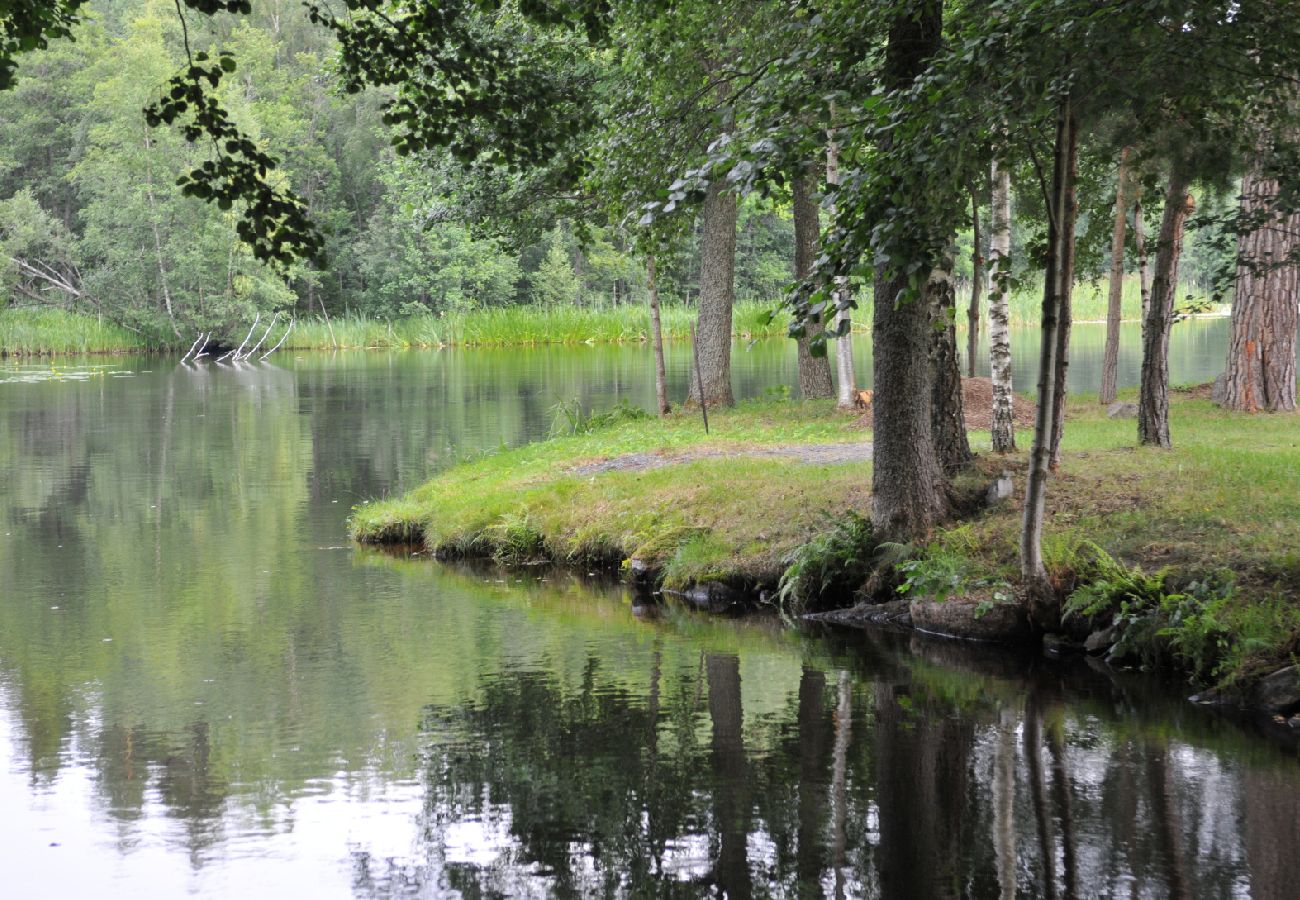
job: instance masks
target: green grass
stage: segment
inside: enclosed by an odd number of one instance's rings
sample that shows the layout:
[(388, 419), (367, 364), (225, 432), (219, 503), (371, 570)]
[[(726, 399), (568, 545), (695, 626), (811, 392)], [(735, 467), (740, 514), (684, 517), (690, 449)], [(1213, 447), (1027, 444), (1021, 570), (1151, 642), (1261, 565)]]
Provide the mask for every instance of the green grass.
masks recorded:
[[(444, 315), (430, 315), (387, 321), (358, 316), (334, 318), (329, 325), (319, 320), (300, 322), (285, 346), (296, 349), (450, 347), (486, 347), (636, 343), (650, 340), (649, 312), (644, 306), (626, 306), (600, 309), (575, 307), (511, 306)], [(767, 321), (774, 304), (746, 300), (735, 306), (733, 328), (736, 337), (753, 338), (786, 335), (788, 318), (784, 313)], [(662, 309), (662, 326), (665, 339), (678, 340), (688, 337), (695, 318), (694, 308), (675, 304)]]
[[(357, 315), (334, 317), (328, 324), (322, 319), (301, 319), (281, 349), (398, 349), (444, 347), (495, 347), (638, 343), (650, 340), (649, 312), (643, 305), (602, 308), (517, 306), (387, 320)], [(151, 340), (93, 316), (53, 309), (13, 309), (0, 311), (0, 354), (109, 353), (178, 349), (177, 345)], [(733, 333), (738, 338), (786, 337), (789, 317), (783, 309), (772, 315), (778, 301), (739, 301), (734, 310)], [(1101, 281), (1080, 283), (1075, 290), (1074, 317), (1077, 322), (1102, 321), (1106, 315), (1106, 283)], [(1015, 325), (1037, 324), (1041, 298), (1036, 284), (1026, 284), (1010, 297), (1011, 322)], [(665, 338), (672, 341), (687, 339), (695, 322), (695, 308), (675, 303), (662, 308), (662, 325)], [(1140, 296), (1136, 276), (1127, 276), (1124, 285), (1124, 319), (1139, 318)], [(862, 298), (854, 320), (856, 330), (865, 330), (871, 318), (870, 296)], [(1180, 291), (1180, 306), (1188, 292)], [(228, 336), (238, 343), (240, 335)]]
[[(366, 542), (425, 542), (442, 556), (510, 556), (512, 523), (526, 522), (540, 537), (546, 557), (573, 562), (616, 562), (633, 556), (664, 570), (670, 587), (714, 579), (749, 584), (774, 584), (784, 567), (783, 558), (826, 526), (823, 512), (866, 511), (870, 464), (811, 465), (782, 459), (746, 457), (744, 449), (774, 445), (852, 441), (866, 436), (826, 402), (747, 403), (710, 414), (711, 434), (705, 437), (698, 414), (682, 413), (663, 420), (637, 420), (494, 453), (453, 468), (406, 496), (364, 505), (353, 511), (352, 536)], [(658, 468), (583, 474), (576, 467), (633, 453), (681, 453), (706, 449), (723, 454)]]
[(26, 355), (116, 353), (159, 349), (152, 346), (139, 335), (95, 317), (52, 308), (0, 310), (0, 355)]
[[(447, 470), (409, 495), (359, 506), (350, 521), (356, 540), (423, 542), (444, 556), (512, 556), (519, 544), (562, 562), (614, 561), (635, 556), (662, 570), (670, 587), (707, 579), (771, 587), (797, 550), (827, 532), (827, 521), (869, 509), (870, 464), (814, 465), (744, 456), (747, 447), (870, 439), (827, 404), (767, 400), (712, 413), (713, 435), (705, 438), (697, 418), (687, 413), (660, 420), (635, 420), (491, 454)], [(1214, 610), (1216, 627), (1242, 636), (1242, 644), (1216, 677), (1230, 681), (1287, 661), (1300, 633), (1300, 419), (1284, 415), (1245, 416), (1218, 410), (1200, 391), (1175, 393), (1171, 401), (1174, 450), (1137, 449), (1135, 421), (1109, 419), (1091, 396), (1072, 396), (1060, 472), (1049, 482), (1045, 550), (1052, 576), (1068, 591), (1083, 548), (1092, 542), (1125, 563), (1151, 573), (1166, 567), (1182, 580), (1230, 569), (1238, 588)], [(951, 563), (947, 568), (981, 584), (1018, 581), (1019, 502), (1015, 500), (941, 529), (918, 555)], [(573, 472), (575, 466), (632, 453), (678, 453), (694, 447), (726, 451), (725, 455), (643, 471)], [(977, 481), (1004, 467), (1012, 471), (1020, 498), (1027, 453), (993, 458), (987, 432), (971, 432), (972, 443), (982, 454)], [(1025, 430), (1017, 440), (1026, 449), (1032, 436)]]

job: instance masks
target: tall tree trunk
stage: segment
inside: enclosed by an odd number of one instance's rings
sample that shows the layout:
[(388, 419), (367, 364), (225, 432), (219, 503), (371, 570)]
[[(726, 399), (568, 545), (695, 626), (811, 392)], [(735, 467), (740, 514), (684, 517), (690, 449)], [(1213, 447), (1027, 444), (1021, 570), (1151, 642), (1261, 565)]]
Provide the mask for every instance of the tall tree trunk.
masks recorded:
[[(819, 242), (819, 206), (816, 202), (812, 171), (799, 171), (792, 180), (793, 212), (795, 236), (795, 279), (802, 281), (811, 276)], [(834, 397), (834, 389), (828, 356), (814, 356), (811, 352), (811, 343), (824, 329), (821, 321), (805, 324), (804, 334), (797, 339), (798, 379), (801, 396), (806, 399)]]
[(1181, 165), (1176, 160), (1171, 169), (1158, 243), (1149, 313), (1143, 331), (1143, 351), (1138, 420), (1138, 438), (1140, 444), (1169, 448), (1171, 444), (1168, 414), (1168, 354), (1177, 285), (1178, 266), (1185, 220), (1192, 207), (1192, 199), (1187, 192), (1189, 181)]
[(708, 189), (701, 213), (701, 259), (697, 338), (700, 357), (700, 374), (692, 373), (689, 397), (692, 403), (704, 402), (711, 407), (734, 405), (730, 375), (734, 290), (734, 272), (738, 210), (736, 195), (723, 182), (714, 182)]
[(672, 410), (667, 396), (666, 369), (664, 358), (660, 308), (656, 277), (656, 259), (654, 253), (647, 255), (647, 280), (655, 373), (656, 408), (660, 416), (666, 415)]
[(1296, 356), (1298, 268), (1292, 256), (1300, 247), (1300, 213), (1282, 217), (1272, 212), (1279, 190), (1277, 181), (1263, 176), (1257, 167), (1242, 179), (1241, 214), (1246, 218), (1262, 225), (1238, 238), (1236, 284), (1232, 313), (1232, 328), (1226, 368), (1216, 397), (1226, 409), (1245, 412), (1270, 411), (1292, 411), (1296, 409)]
[[(837, 407), (841, 409), (853, 409), (857, 403), (857, 389), (855, 368), (853, 363), (850, 302), (850, 291), (847, 277), (836, 275), (832, 294), (833, 304), (837, 311), (834, 321), (836, 331), (839, 335), (835, 340), (837, 391)], [(828, 185), (840, 185), (839, 158), (839, 145), (835, 138), (835, 132), (832, 128), (828, 133), (826, 168)], [(830, 209), (832, 222), (836, 214), (836, 205), (832, 203)]]
[(1121, 150), (1116, 185), (1115, 217), (1112, 234), (1112, 255), (1108, 297), (1107, 328), (1099, 394), (1099, 402), (1103, 405), (1109, 405), (1115, 401), (1117, 390), (1117, 376), (1122, 308), (1125, 239), (1127, 212), (1126, 182), (1128, 177), (1127, 164), (1130, 148), (1126, 147)]
[(1059, 469), (1059, 456), (1066, 409), (1069, 345), (1072, 327), (1072, 300), (1074, 280), (1075, 246), (1074, 225), (1077, 217), (1076, 180), (1078, 147), (1076, 125), (1072, 123), (1067, 169), (1066, 192), (1064, 200), (1065, 219), (1062, 227), (1069, 230), (1062, 235), (1061, 254), (1058, 259), (1060, 288), (1058, 300), (1057, 347), (1055, 360), (1052, 426), (1049, 468), (1054, 473)]
[(992, 190), (990, 252), (992, 281), (989, 305), (990, 356), (993, 399), (992, 443), (994, 452), (1007, 453), (1015, 451), (1013, 392), (1009, 319), (1009, 281), (1011, 273), (1011, 196), (1009, 172), (994, 161), (992, 168)]
[(1059, 613), (1042, 557), (1042, 533), (1052, 434), (1055, 428), (1054, 414), (1058, 407), (1055, 399), (1061, 298), (1067, 288), (1064, 277), (1066, 267), (1061, 263), (1073, 253), (1066, 246), (1073, 243), (1073, 210), (1067, 201), (1073, 194), (1074, 173), (1070, 167), (1076, 139), (1072, 108), (1068, 96), (1062, 103), (1058, 115), (1055, 145), (1048, 246), (1043, 298), (1039, 373), (1034, 440), (1031, 452), (1020, 544), (1021, 570), (1033, 617), (1044, 628), (1055, 627)]
[[(145, 180), (146, 196), (150, 210), (150, 224), (152, 233), (160, 287), (164, 304), (164, 308), (175, 336), (179, 339), (181, 335), (175, 316), (169, 287), (168, 274), (162, 249), (155, 195), (153, 189), (152, 166), (147, 163)], [(152, 148), (152, 140), (146, 131), (144, 146), (147, 156)]]
[(967, 317), (968, 330), (967, 339), (967, 376), (974, 378), (976, 373), (976, 359), (978, 351), (980, 324), (980, 301), (985, 278), (979, 215), (979, 201), (978, 194), (972, 187), (971, 194), (972, 222), (973, 234), (971, 297)]
[(1151, 286), (1149, 262), (1145, 239), (1145, 233), (1144, 214), (1139, 190), (1134, 206), (1134, 243), (1137, 256), (1141, 305), (1141, 326), (1144, 331), (1149, 313), (1151, 294)]
[[(908, 280), (900, 265), (875, 277), (873, 310), (874, 446), (872, 516), (878, 535), (906, 539), (926, 534), (948, 510), (947, 482), (935, 450), (931, 416), (930, 314), (924, 297), (907, 298)], [(942, 4), (936, 0), (925, 0), (893, 21), (889, 33), (884, 72), (886, 88), (894, 89), (912, 82), (938, 47), (942, 22)]]
[(952, 272), (952, 260), (949, 255), (931, 273), (927, 286), (927, 298), (932, 317), (932, 431), (937, 456), (944, 471), (951, 472), (965, 467), (972, 459), (964, 418), (961, 377), (955, 328), (956, 312), (955, 285)]

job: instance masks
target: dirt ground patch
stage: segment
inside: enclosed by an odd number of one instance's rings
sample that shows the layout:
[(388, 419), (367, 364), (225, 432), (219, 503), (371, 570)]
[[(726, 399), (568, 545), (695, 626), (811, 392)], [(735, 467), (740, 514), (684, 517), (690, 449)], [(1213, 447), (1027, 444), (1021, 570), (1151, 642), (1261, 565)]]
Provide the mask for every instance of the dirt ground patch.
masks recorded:
[(582, 465), (571, 469), (572, 473), (585, 476), (614, 471), (644, 471), (701, 459), (740, 456), (752, 458), (782, 458), (801, 463), (822, 465), (868, 461), (872, 459), (873, 443), (861, 442), (793, 445), (736, 449), (702, 448), (673, 453), (663, 452), (634, 453)]
[[(993, 389), (991, 379), (983, 377), (962, 378), (963, 394), (963, 409), (967, 428), (974, 430), (988, 430), (992, 429), (993, 413)], [(1033, 401), (1019, 395), (1013, 395), (1013, 420), (1016, 427), (1030, 427), (1034, 425), (1035, 417), (1035, 406)], [(854, 422), (855, 427), (868, 428), (873, 427), (873, 412), (868, 408), (865, 413)]]

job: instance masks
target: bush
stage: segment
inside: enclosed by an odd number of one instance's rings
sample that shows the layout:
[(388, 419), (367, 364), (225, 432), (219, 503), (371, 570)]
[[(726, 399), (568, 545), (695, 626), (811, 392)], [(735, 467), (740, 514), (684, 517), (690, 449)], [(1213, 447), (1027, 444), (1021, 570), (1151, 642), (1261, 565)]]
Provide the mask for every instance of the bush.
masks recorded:
[(1246, 646), (1225, 619), (1236, 590), (1232, 574), (1224, 570), (1177, 586), (1168, 568), (1149, 574), (1122, 564), (1094, 544), (1083, 546), (1078, 567), (1079, 586), (1070, 595), (1064, 607), (1065, 618), (1086, 617), (1110, 622), (1118, 631), (1112, 654), (1116, 659), (1137, 658), (1146, 668), (1173, 664), (1187, 671), (1200, 681), (1214, 680), (1234, 668)]
[(784, 561), (786, 566), (779, 583), (778, 602), (784, 612), (795, 616), (827, 604), (834, 600), (847, 597), (865, 582), (874, 567), (876, 541), (870, 519), (850, 510), (844, 519), (835, 521), (831, 527), (794, 551)]

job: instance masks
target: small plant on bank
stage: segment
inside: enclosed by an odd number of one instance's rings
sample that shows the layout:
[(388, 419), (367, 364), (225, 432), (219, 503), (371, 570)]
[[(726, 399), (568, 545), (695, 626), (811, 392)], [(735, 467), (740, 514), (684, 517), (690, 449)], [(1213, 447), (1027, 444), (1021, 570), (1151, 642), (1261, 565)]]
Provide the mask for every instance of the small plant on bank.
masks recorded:
[(557, 402), (552, 408), (552, 422), (550, 433), (552, 437), (567, 435), (585, 434), (627, 422), (647, 420), (654, 418), (648, 411), (629, 403), (626, 399), (620, 399), (612, 409), (599, 413), (586, 413), (578, 399)]
[(543, 559), (547, 557), (544, 539), (541, 533), (533, 524), (526, 511), (520, 513), (503, 515), (498, 523), (490, 527), (492, 534), (492, 558), (497, 564), (505, 566), (517, 566)]
[(921, 553), (898, 563), (896, 568), (902, 579), (896, 590), (899, 594), (942, 602), (955, 595), (963, 595), (977, 592), (986, 594), (991, 590), (991, 599), (983, 600), (977, 610), (977, 618), (989, 611), (994, 604), (1012, 602), (1014, 597), (1012, 586), (1003, 579), (977, 574), (975, 565), (968, 557), (947, 547), (932, 545)]
[(790, 615), (799, 615), (823, 605), (834, 598), (848, 596), (864, 582), (873, 570), (877, 543), (870, 519), (850, 510), (842, 519), (834, 521), (831, 527), (791, 553), (785, 560), (786, 567), (779, 582), (778, 599), (781, 610)]
[(1175, 664), (1201, 681), (1216, 680), (1235, 667), (1256, 642), (1241, 634), (1228, 621), (1236, 588), (1231, 572), (1221, 571), (1176, 586), (1170, 570), (1164, 567), (1151, 575), (1120, 563), (1095, 544), (1084, 544), (1077, 556), (1080, 586), (1072, 592), (1064, 607), (1065, 618), (1089, 618), (1100, 622), (1108, 619), (1117, 632), (1111, 654), (1114, 659), (1137, 659), (1145, 668)]

